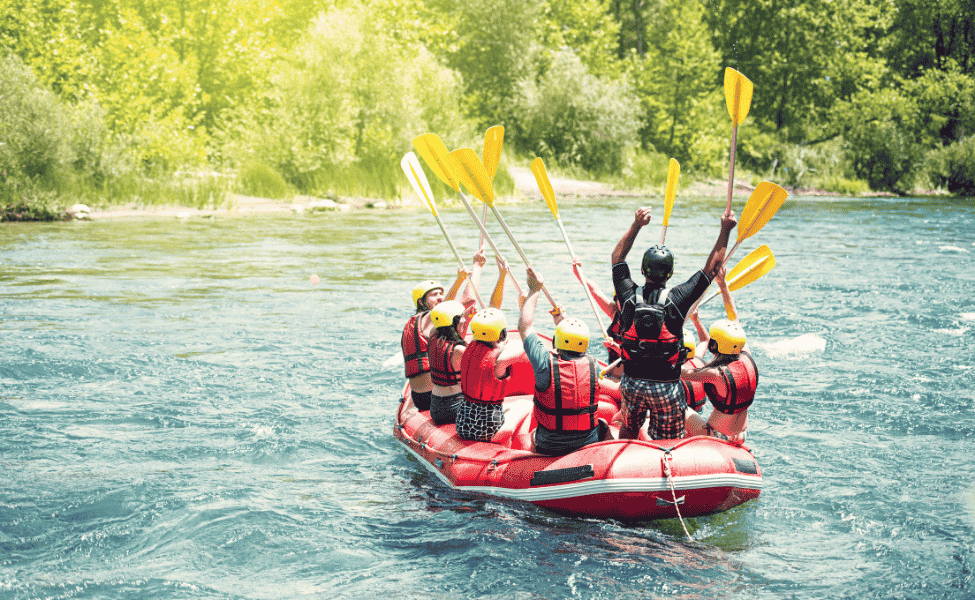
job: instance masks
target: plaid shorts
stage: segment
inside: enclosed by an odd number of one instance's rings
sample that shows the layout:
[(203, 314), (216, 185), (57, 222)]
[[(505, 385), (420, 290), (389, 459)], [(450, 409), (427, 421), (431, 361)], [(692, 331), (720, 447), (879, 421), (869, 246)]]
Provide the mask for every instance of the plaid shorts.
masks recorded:
[(624, 374), (620, 387), (622, 402), (621, 414), (625, 424), (635, 429), (641, 428), (649, 412), (650, 418), (648, 426), (648, 434), (651, 439), (679, 439), (685, 436), (685, 413), (687, 406), (684, 388), (679, 381), (663, 382), (632, 378)]

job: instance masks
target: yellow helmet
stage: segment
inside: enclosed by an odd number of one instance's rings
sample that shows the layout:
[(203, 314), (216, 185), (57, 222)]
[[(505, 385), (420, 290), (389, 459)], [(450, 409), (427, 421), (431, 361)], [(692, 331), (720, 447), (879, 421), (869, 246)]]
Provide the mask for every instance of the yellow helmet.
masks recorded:
[(746, 336), (741, 326), (736, 322), (725, 320), (721, 320), (714, 323), (709, 330), (710, 338), (716, 343), (718, 352), (722, 354), (730, 354), (735, 355), (739, 354), (746, 342)]
[(463, 314), (465, 310), (464, 304), (456, 300), (450, 300), (439, 303), (430, 313), (431, 319), (436, 327), (452, 326), (454, 322), (454, 318)]
[(427, 280), (416, 285), (412, 292), (412, 296), (414, 305), (417, 309), (420, 309), (419, 302), (421, 299), (425, 298), (426, 294), (435, 289), (439, 289), (444, 292), (444, 287), (439, 282), (432, 280)]
[(579, 319), (571, 318), (569, 319), (564, 319), (556, 326), (554, 344), (557, 350), (561, 350), (585, 353), (589, 345), (590, 337), (589, 327)]
[(481, 310), (475, 314), (470, 323), (473, 336), (475, 340), (487, 342), (496, 342), (501, 338), (502, 332), (506, 331), (506, 320), (503, 313), (499, 309), (490, 307)]
[(694, 358), (696, 354), (696, 347), (691, 334), (685, 329), (683, 332), (683, 341), (684, 345), (687, 349), (687, 354), (686, 358), (689, 360)]

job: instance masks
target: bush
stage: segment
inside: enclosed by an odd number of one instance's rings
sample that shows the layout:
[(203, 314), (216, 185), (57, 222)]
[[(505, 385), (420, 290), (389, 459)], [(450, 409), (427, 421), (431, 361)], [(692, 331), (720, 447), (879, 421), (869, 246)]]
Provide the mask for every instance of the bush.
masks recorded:
[(669, 158), (664, 154), (653, 151), (638, 150), (626, 152), (622, 174), (622, 185), (628, 190), (637, 190), (662, 189), (666, 186), (669, 166)]
[(264, 162), (256, 159), (248, 162), (241, 168), (238, 177), (239, 188), (242, 193), (247, 195), (275, 199), (287, 198), (291, 193), (291, 189), (278, 171)]
[(927, 172), (933, 184), (945, 187), (954, 194), (964, 196), (975, 196), (975, 136), (970, 136), (946, 147), (933, 150), (927, 154), (925, 164)]
[(66, 166), (72, 160), (71, 133), (67, 113), (51, 92), (42, 88), (31, 71), (17, 58), (12, 56), (0, 57), (0, 158), (2, 173), (0, 180), (0, 205), (33, 205), (49, 202), (50, 198), (44, 192), (51, 189)]
[(550, 69), (536, 82), (532, 79), (523, 80), (519, 85), (514, 102), (514, 114), (519, 116), (515, 127), (517, 144), (519, 149), (565, 165), (578, 165), (595, 174), (619, 173), (623, 166), (624, 150), (636, 144), (638, 131), (640, 127), (639, 102), (626, 82), (613, 82), (593, 76), (570, 49), (564, 49), (555, 55)]
[(846, 136), (846, 152), (856, 176), (867, 180), (873, 190), (887, 190), (903, 194), (912, 189), (923, 154), (922, 148), (895, 120), (875, 121), (855, 122)]
[(869, 191), (869, 186), (865, 181), (857, 179), (850, 179), (843, 177), (830, 177), (821, 181), (819, 186), (826, 191), (834, 192), (847, 197), (857, 197)]

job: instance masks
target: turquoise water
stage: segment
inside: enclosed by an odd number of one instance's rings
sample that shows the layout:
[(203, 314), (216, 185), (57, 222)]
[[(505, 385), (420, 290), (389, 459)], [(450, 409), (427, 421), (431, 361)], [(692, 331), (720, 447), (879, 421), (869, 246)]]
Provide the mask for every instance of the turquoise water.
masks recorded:
[[(399, 446), (392, 436), (392, 419), (403, 380), (397, 355), (400, 329), (410, 314), (409, 290), (421, 278), (451, 279), (457, 266), (430, 214), (419, 209), (347, 214), (0, 226), (0, 463), (0, 598), (686, 598), (972, 598), (975, 536), (975, 340), (975, 207), (970, 201), (790, 200), (763, 230), (743, 243), (732, 262), (763, 242), (771, 245), (779, 264), (768, 276), (735, 294), (763, 376), (748, 435), (766, 480), (761, 498), (723, 514), (689, 520), (690, 542), (676, 520), (632, 525), (559, 516), (536, 507), (450, 492)], [(595, 326), (551, 215), (540, 202), (499, 207), (558, 301)], [(561, 200), (560, 212), (585, 272), (609, 290), (609, 255), (640, 199)], [(701, 267), (714, 238), (723, 201), (678, 199), (666, 238), (678, 257), (676, 280)], [(441, 211), (465, 258), (473, 254), (477, 231), (460, 209)], [(630, 264), (660, 235), (656, 222), (639, 237)], [(488, 227), (514, 267), (522, 265), (499, 226)], [(703, 308), (705, 322), (720, 316), (716, 300)], [(514, 293), (509, 287), (505, 310), (514, 324)]]

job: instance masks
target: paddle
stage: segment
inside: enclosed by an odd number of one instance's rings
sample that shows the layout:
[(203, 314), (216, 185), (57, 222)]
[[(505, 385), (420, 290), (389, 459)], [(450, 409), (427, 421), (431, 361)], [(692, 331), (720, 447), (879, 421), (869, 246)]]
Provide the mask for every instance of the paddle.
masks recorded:
[(741, 242), (756, 233), (769, 222), (788, 196), (788, 192), (780, 186), (763, 180), (754, 190), (748, 200), (737, 225), (738, 233), (737, 241), (722, 263), (726, 264)]
[(726, 214), (730, 213), (734, 176), (734, 170), (738, 127), (745, 118), (749, 110), (753, 91), (753, 83), (740, 73), (731, 68), (725, 68), (724, 85), (726, 101), (733, 127), (730, 156), (729, 178), (727, 198)]
[[(560, 218), (554, 190), (549, 179), (543, 160), (536, 157), (531, 164), (531, 169), (535, 176), (537, 184), (548, 207), (552, 213), (561, 232), (574, 264), (579, 262), (574, 252)], [(605, 327), (601, 318), (599, 310), (588, 287), (580, 277), (579, 282), (584, 288), (587, 298), (599, 324), (604, 340), (608, 339)]]
[[(776, 261), (769, 246), (763, 245), (750, 253), (735, 266), (725, 277), (730, 291), (735, 291), (753, 282), (771, 271), (776, 265)], [(699, 303), (700, 307), (721, 293), (717, 291)]]
[[(466, 197), (460, 189), (460, 184), (448, 157), (448, 151), (438, 135), (431, 133), (419, 136), (413, 140), (413, 144), (424, 160), (438, 178), (457, 192), (467, 210), (494, 252), (499, 259), (502, 255), (474, 211)], [(523, 296), (522, 290), (513, 274), (508, 272), (520, 297)], [(478, 159), (477, 163), (484, 169), (483, 165)]]
[[(484, 145), (482, 156), (482, 160), (489, 175), (493, 182), (500, 159), (504, 135), (504, 126), (492, 126), (485, 132)], [(486, 224), (488, 207), (485, 205), (482, 212), (481, 223)], [(484, 237), (482, 233), (479, 244), (479, 249), (483, 249)]]
[(671, 158), (669, 164), (667, 184), (665, 194), (665, 209), (663, 222), (663, 226), (660, 245), (664, 245), (665, 236), (671, 212), (674, 204), (676, 192), (676, 187), (679, 179), (680, 171), (680, 165), (675, 159)]
[[(473, 149), (467, 148), (462, 148), (450, 152), (448, 156), (455, 168), (456, 173), (470, 193), (489, 206), (527, 267), (532, 268), (530, 262), (511, 232), (506, 223), (494, 204), (494, 190), (490, 179), (486, 170)], [(553, 307), (557, 306), (551, 295), (542, 283), (542, 290)]]
[[(763, 245), (752, 252), (741, 261), (729, 274), (726, 280), (731, 291), (740, 289), (752, 283), (766, 274), (775, 266), (775, 259), (767, 245)], [(599, 379), (603, 378), (605, 374), (616, 367), (622, 361), (621, 357), (609, 365), (599, 373)], [(721, 292), (717, 292), (705, 300), (698, 303), (698, 306), (709, 300)]]
[[(461, 270), (466, 270), (465, 264), (439, 216), (432, 192), (425, 174), (422, 169), (416, 156), (413, 152), (408, 152), (401, 161), (401, 165), (415, 192), (423, 200), (425, 205), (433, 214), (450, 247), (458, 261)], [(471, 281), (467, 278), (467, 282), (481, 309), (485, 306), (477, 290)]]

